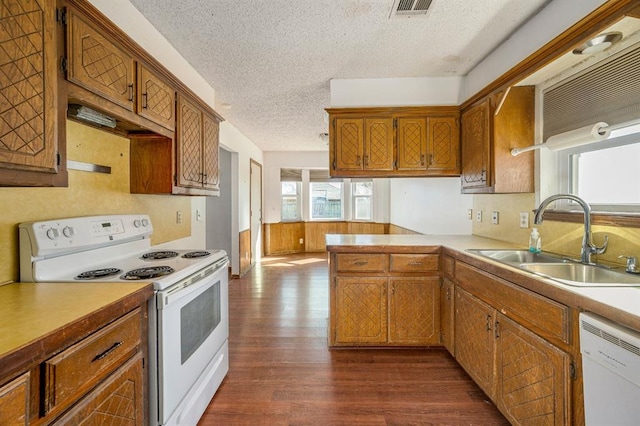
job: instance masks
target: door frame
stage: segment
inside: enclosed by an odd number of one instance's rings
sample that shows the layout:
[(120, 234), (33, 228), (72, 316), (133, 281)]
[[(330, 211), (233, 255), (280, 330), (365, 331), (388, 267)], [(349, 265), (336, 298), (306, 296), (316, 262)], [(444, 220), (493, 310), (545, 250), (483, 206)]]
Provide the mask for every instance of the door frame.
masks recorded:
[(263, 217), (263, 171), (262, 164), (250, 157), (250, 183), (249, 187), (250, 215), (249, 227), (250, 239), (250, 264), (253, 265), (256, 261), (256, 247), (259, 245), (262, 249), (260, 254), (261, 258), (264, 254), (264, 248), (262, 242), (262, 233), (260, 229), (257, 236), (253, 236), (253, 213), (254, 209), (253, 202), (254, 175), (253, 171), (255, 165), (259, 170), (259, 181), (260, 187), (259, 192), (260, 206), (259, 204), (260, 218), (260, 227), (262, 229)]

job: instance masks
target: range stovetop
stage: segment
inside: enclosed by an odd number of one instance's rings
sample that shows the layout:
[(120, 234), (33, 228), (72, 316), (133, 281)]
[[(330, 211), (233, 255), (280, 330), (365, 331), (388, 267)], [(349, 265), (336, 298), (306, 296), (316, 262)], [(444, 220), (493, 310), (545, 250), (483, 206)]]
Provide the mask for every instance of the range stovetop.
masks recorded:
[(21, 281), (50, 282), (109, 282), (152, 281), (156, 289), (161, 290), (227, 257), (223, 250), (177, 249), (150, 246), (150, 236), (153, 230), (149, 217), (145, 215), (114, 215), (72, 218), (19, 224)]

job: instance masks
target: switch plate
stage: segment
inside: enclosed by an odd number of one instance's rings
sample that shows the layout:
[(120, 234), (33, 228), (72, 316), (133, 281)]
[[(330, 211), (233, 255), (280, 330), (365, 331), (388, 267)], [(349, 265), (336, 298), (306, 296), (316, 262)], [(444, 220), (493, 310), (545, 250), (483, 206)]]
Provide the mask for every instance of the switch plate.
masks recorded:
[(196, 221), (201, 221), (202, 217), (201, 213), (199, 209), (196, 209)]
[(519, 224), (520, 228), (528, 228), (529, 226), (529, 213), (527, 212), (520, 212), (519, 215)]
[(498, 225), (499, 221), (499, 212), (495, 211), (493, 211), (492, 214), (492, 224), (497, 225)]
[(303, 244), (304, 243), (304, 239), (302, 238), (299, 239), (299, 244)]
[(472, 220), (473, 216), (473, 209), (468, 209), (467, 216), (468, 220)]
[(176, 214), (176, 222), (177, 224), (181, 224), (182, 222), (182, 213), (181, 211), (177, 211)]
[(476, 212), (476, 221), (478, 222), (482, 222), (482, 211), (480, 210)]

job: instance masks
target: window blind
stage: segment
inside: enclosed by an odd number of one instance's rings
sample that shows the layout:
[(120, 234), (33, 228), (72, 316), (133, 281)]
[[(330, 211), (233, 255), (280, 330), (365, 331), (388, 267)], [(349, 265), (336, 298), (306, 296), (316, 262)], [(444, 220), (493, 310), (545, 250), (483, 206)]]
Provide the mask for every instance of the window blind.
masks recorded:
[(310, 169), (309, 172), (309, 178), (310, 182), (340, 182), (343, 180), (340, 178), (331, 178), (329, 174), (329, 169)]
[(302, 169), (298, 169), (280, 168), (280, 178), (281, 182), (302, 182)]

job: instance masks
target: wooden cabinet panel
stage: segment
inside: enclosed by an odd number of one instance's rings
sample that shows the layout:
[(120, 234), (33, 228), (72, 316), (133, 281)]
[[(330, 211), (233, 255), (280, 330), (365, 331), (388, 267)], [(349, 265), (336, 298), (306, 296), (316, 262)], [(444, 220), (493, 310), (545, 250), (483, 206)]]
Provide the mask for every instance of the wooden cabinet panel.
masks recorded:
[(441, 174), (449, 174), (456, 175), (460, 173), (459, 149), (460, 145), (459, 136), (459, 123), (457, 118), (453, 117), (430, 117), (427, 122), (428, 130), (428, 140), (427, 149), (428, 153), (427, 170)]
[(67, 79), (72, 82), (130, 111), (134, 111), (134, 59), (130, 54), (102, 34), (102, 32), (92, 26), (85, 17), (77, 13), (73, 9), (69, 9), (67, 37), (68, 61)]
[(364, 118), (364, 151), (363, 170), (393, 170), (394, 160), (394, 156), (393, 143), (394, 139), (393, 122), (393, 118)]
[(455, 273), (455, 259), (450, 256), (447, 255), (443, 256), (443, 269), (444, 275), (453, 278)]
[(125, 364), (60, 418), (56, 420), (55, 425), (70, 425), (89, 424), (102, 425), (106, 424), (133, 425), (142, 425), (146, 424), (144, 409), (143, 365), (142, 354), (139, 353)]
[(400, 117), (397, 121), (398, 142), (397, 147), (397, 170), (411, 170), (416, 169), (421, 170), (426, 169), (427, 153), (426, 118)]
[(490, 181), (490, 150), (491, 142), (490, 137), (491, 133), (490, 110), (490, 98), (487, 99), (466, 111), (462, 112), (461, 121), (462, 153), (462, 172), (461, 177), (463, 190), (471, 188), (482, 187), (486, 187)]
[(335, 147), (334, 170), (362, 170), (363, 166), (364, 138), (364, 121), (361, 117), (356, 119), (350, 118), (337, 118), (335, 122), (335, 138), (337, 142)]
[(526, 326), (547, 339), (561, 343), (569, 343), (570, 335), (569, 319), (570, 315), (568, 307), (542, 296), (484, 272), (462, 262), (458, 262), (456, 268), (456, 276), (459, 285), (477, 297), (497, 308), (500, 312)]
[(177, 124), (176, 135), (177, 157), (177, 185), (188, 187), (202, 187), (202, 114), (200, 109), (183, 97), (179, 95), (178, 100)]
[(513, 425), (533, 424), (562, 425), (572, 424), (569, 415), (570, 380), (569, 373), (570, 356), (511, 320), (499, 315), (496, 325), (497, 347), (497, 372), (498, 382), (496, 391), (497, 405)]
[(497, 313), (493, 308), (459, 287), (457, 287), (455, 293), (455, 357), (460, 364), (489, 397), (494, 398), (495, 394), (495, 385), (494, 381), (495, 369), (495, 349), (493, 324)]
[(219, 124), (217, 120), (212, 118), (206, 114), (203, 114), (202, 168), (203, 170), (203, 185), (205, 189), (215, 190), (219, 189)]
[(26, 373), (5, 385), (0, 387), (0, 425), (29, 425), (29, 419), (30, 382), (30, 373)]
[(393, 272), (418, 272), (439, 271), (439, 254), (390, 254), (390, 270)]
[(336, 278), (335, 302), (336, 312), (335, 343), (387, 343), (387, 319), (388, 315), (387, 308), (387, 279), (376, 277), (360, 277), (356, 278)]
[(440, 277), (427, 277), (425, 278), (390, 278), (389, 313), (389, 342), (420, 345), (440, 344)]
[(175, 130), (175, 90), (167, 83), (157, 76), (144, 65), (138, 62), (137, 85), (136, 90), (137, 94), (136, 113), (170, 130)]
[(440, 293), (441, 305), (441, 319), (442, 341), (445, 348), (453, 355), (455, 352), (454, 338), (455, 334), (455, 305), (454, 301), (455, 293), (455, 284), (450, 280), (444, 277), (443, 282), (443, 286)]
[(0, 184), (16, 186), (40, 186), (67, 185), (66, 167), (59, 167), (58, 153), (62, 162), (66, 160), (64, 149), (64, 123), (58, 124), (58, 115), (61, 110), (59, 102), (67, 103), (58, 94), (59, 73), (57, 47), (56, 3), (52, 1), (35, 0), (27, 2), (20, 1), (4, 2), (0, 16), (0, 111)]
[(141, 330), (140, 311), (136, 310), (68, 349), (45, 363), (45, 369), (46, 379), (49, 384), (45, 391), (45, 412), (49, 412), (54, 407), (68, 405), (93, 386), (100, 380), (113, 371), (141, 347)]
[(360, 254), (340, 253), (336, 255), (336, 271), (341, 272), (385, 272), (388, 268), (388, 254)]

